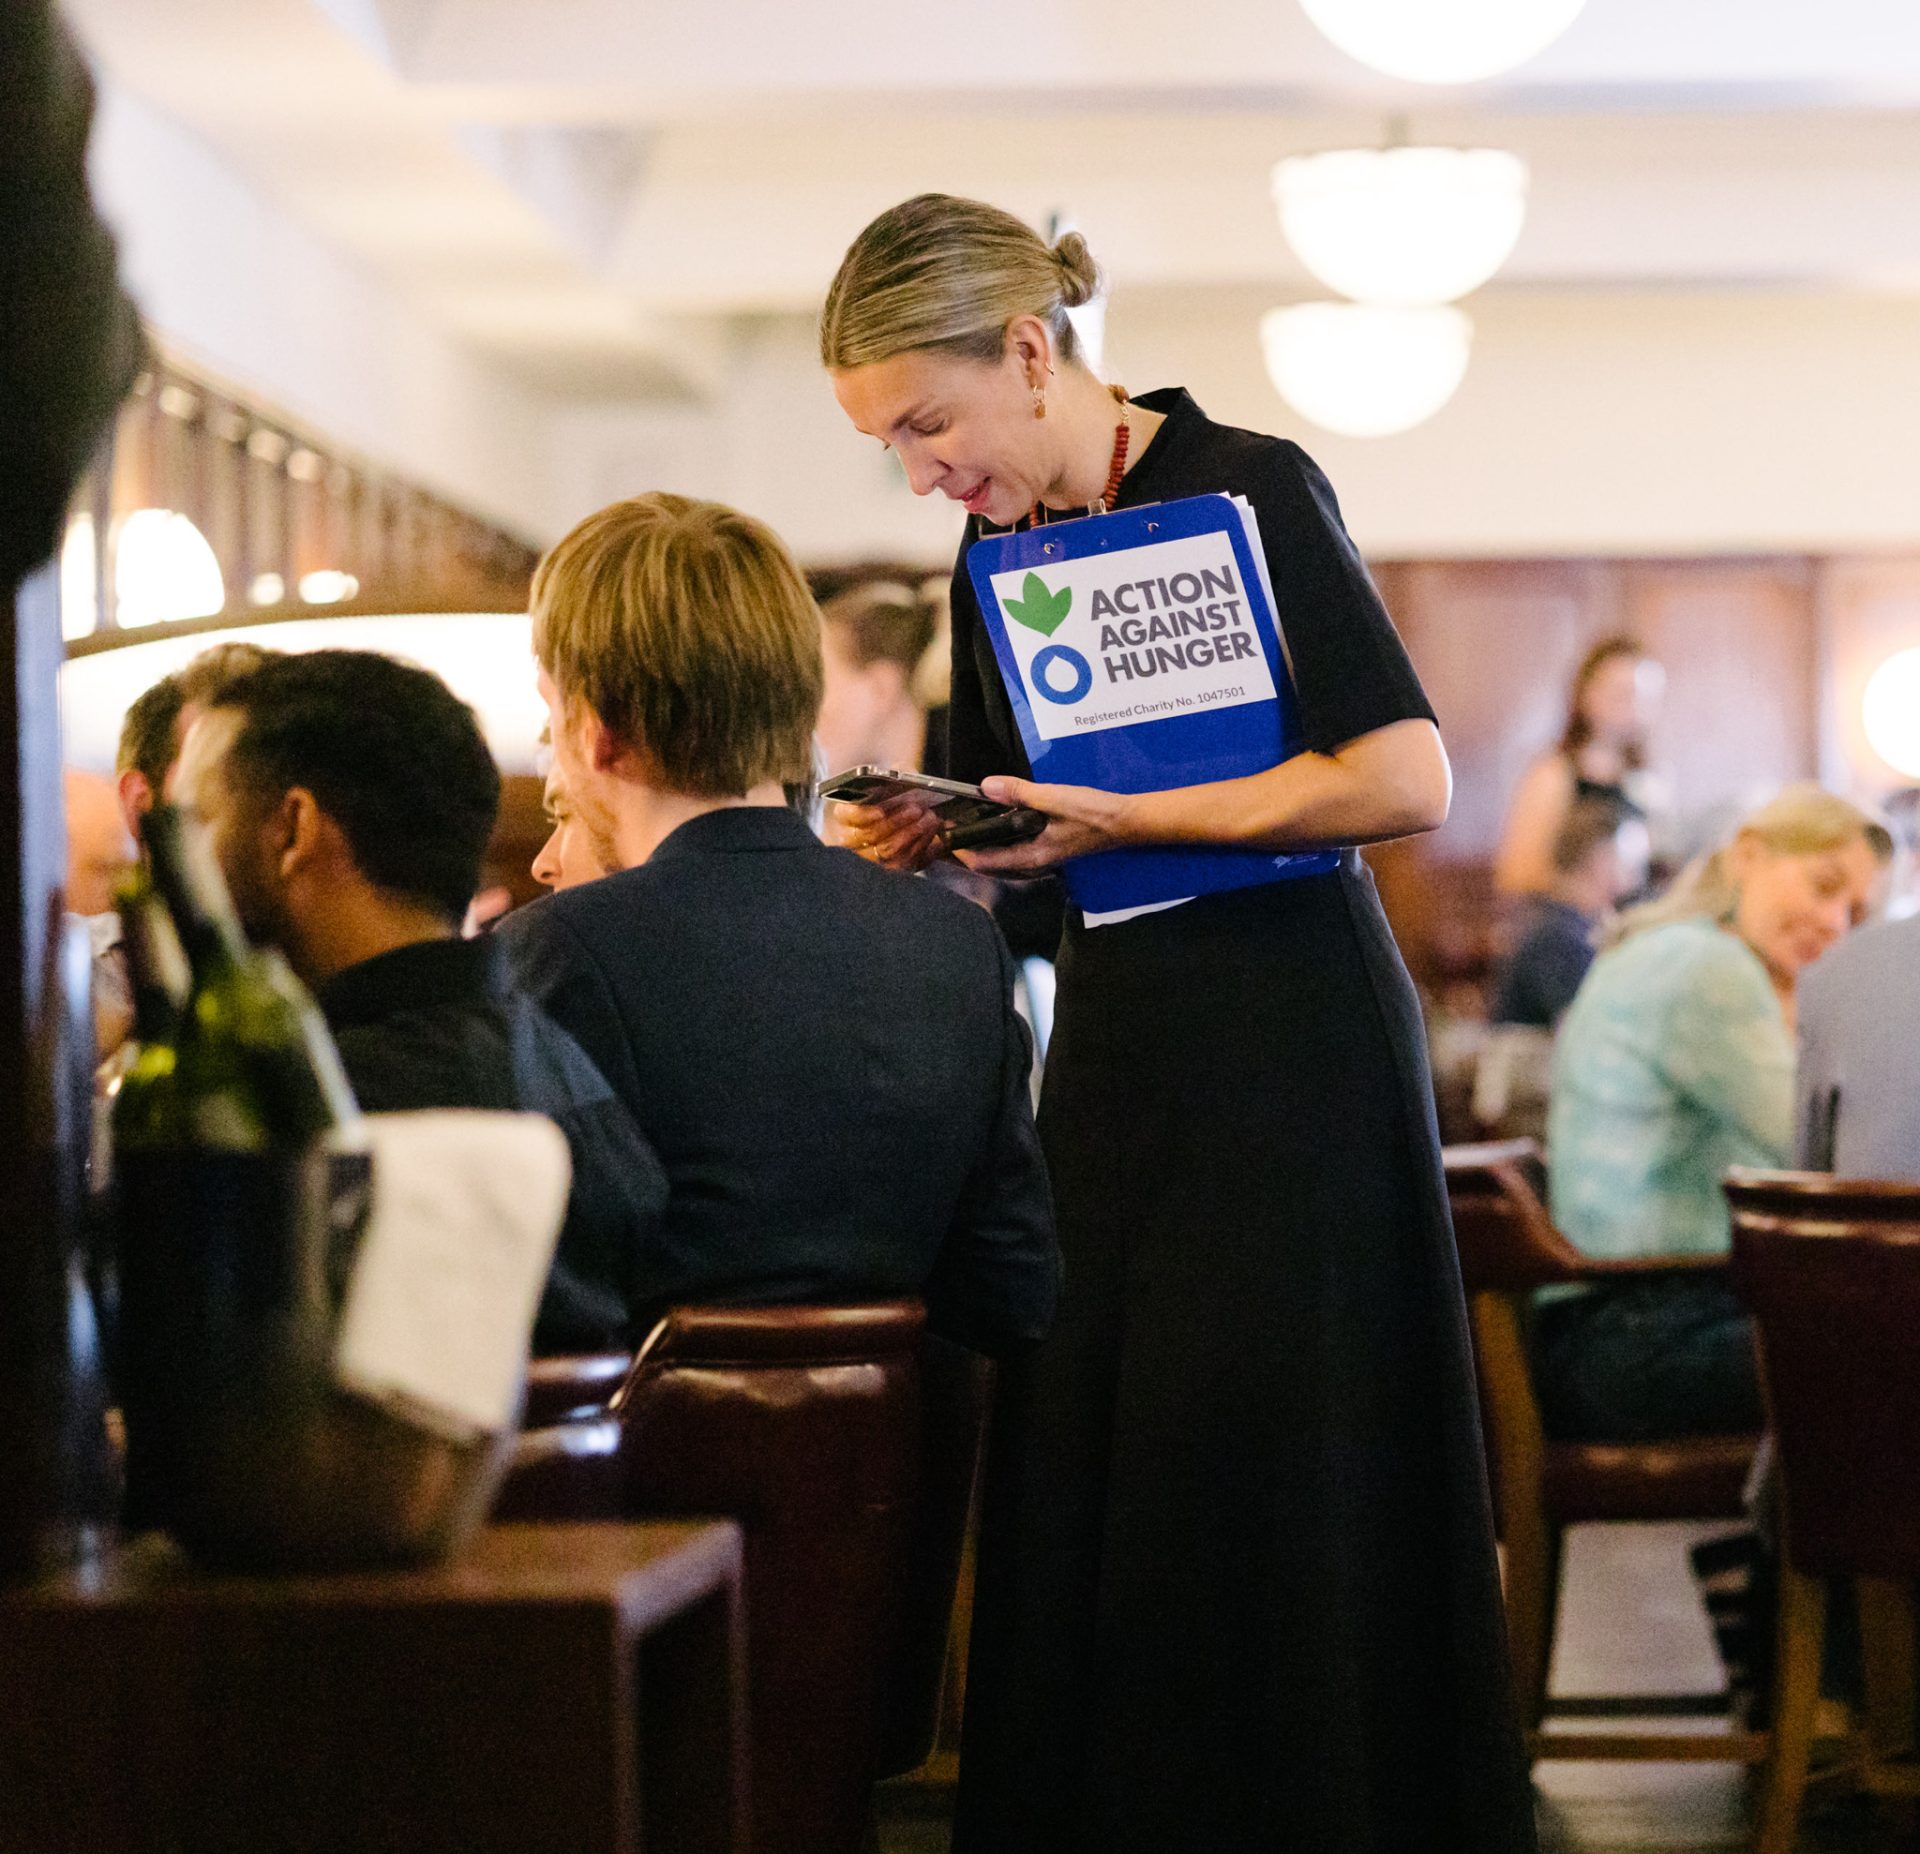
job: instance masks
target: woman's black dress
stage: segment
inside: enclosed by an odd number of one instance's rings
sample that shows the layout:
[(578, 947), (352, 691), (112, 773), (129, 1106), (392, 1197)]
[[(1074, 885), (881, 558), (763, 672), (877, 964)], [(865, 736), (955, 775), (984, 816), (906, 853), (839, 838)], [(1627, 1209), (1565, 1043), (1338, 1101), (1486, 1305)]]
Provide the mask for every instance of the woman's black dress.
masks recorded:
[[(1510, 1704), (1497, 1574), (1465, 1326), (1417, 1003), (1363, 862), (1350, 853), (1337, 873), (1232, 892), (1091, 930), (1070, 910), (1039, 1122), (1054, 1182), (1068, 1277), (1058, 1329), (1029, 1359), (1005, 1368), (986, 1498), (955, 1854), (1426, 1854), (1509, 1854), (1534, 1847), (1530, 1794)], [(1246, 495), (1258, 514), (1309, 747), (1321, 751), (1430, 709), (1317, 469), (1294, 444), (1213, 424), (1183, 391), (1139, 401), (1167, 418), (1122, 487), (1120, 507), (1221, 490)], [(963, 564), (954, 579), (953, 772), (967, 779), (1026, 768)]]

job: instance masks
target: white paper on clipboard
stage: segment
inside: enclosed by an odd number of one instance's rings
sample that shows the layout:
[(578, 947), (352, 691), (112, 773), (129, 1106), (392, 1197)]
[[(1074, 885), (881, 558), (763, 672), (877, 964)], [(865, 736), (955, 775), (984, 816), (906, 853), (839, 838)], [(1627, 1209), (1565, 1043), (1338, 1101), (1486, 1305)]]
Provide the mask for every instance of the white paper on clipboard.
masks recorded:
[(1275, 597), (1267, 557), (1262, 542), (1257, 515), (1247, 498), (1237, 494), (1231, 498), (1240, 513), (1252, 557), (1259, 575), (1281, 652), (1290, 678), (1294, 677), (1294, 667), (1282, 612)]

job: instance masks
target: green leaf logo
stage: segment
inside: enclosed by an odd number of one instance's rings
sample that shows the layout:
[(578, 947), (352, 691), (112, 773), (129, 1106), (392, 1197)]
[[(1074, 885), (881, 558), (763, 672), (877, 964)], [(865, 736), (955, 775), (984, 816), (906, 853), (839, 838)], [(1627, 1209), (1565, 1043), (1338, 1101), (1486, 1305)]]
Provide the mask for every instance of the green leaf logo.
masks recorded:
[(1063, 587), (1057, 593), (1050, 592), (1037, 573), (1030, 571), (1025, 578), (1020, 599), (1007, 599), (1002, 602), (1009, 618), (1045, 636), (1051, 636), (1066, 618), (1071, 608), (1072, 592), (1070, 587)]

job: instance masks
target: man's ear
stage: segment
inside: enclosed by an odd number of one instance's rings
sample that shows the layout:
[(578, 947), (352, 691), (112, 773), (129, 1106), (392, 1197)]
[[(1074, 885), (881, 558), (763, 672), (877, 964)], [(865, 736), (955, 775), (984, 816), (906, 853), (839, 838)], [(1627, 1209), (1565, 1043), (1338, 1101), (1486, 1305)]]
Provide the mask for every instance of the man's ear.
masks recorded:
[(298, 874), (311, 874), (330, 856), (335, 829), (309, 789), (297, 786), (289, 789), (264, 823), (269, 852), (279, 875), (284, 880)]
[(141, 821), (154, 804), (155, 796), (152, 786), (145, 773), (136, 768), (130, 768), (118, 774), (116, 788), (121, 815), (134, 839), (139, 843)]
[(587, 761), (592, 770), (601, 773), (616, 773), (631, 757), (631, 749), (589, 706), (584, 711), (581, 722)]

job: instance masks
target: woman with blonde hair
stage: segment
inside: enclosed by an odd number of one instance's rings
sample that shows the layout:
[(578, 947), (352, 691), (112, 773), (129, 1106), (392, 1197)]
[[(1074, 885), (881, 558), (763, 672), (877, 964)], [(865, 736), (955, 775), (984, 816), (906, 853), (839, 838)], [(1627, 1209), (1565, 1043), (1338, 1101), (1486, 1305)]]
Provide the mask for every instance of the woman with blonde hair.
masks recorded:
[[(1118, 844), (1226, 844), (1277, 852), (1343, 848), (1337, 869), (1099, 923), (1070, 910), (1040, 1114), (1068, 1273), (1056, 1334), (1003, 1370), (987, 1489), (955, 1839), (958, 1854), (1218, 1854), (1293, 1848), (1318, 1854), (1522, 1854), (1533, 1846), (1532, 1808), (1513, 1720), (1471, 1370), (1418, 1009), (1365, 867), (1350, 845), (1431, 829), (1445, 817), (1451, 780), (1431, 711), (1318, 470), (1295, 444), (1213, 423), (1183, 390), (1129, 396), (1087, 367), (1066, 312), (1094, 297), (1098, 272), (1077, 234), (1049, 245), (1016, 217), (975, 201), (926, 194), (874, 220), (849, 249), (822, 311), (821, 356), (851, 422), (895, 450), (915, 491), (947, 495), (972, 516), (953, 583), (950, 771), (1051, 819), (1035, 843), (966, 857), (989, 874), (1027, 875)], [(1243, 494), (1255, 510), (1289, 651), (1305, 752), (1254, 777), (1135, 796), (1032, 782), (969, 581), (964, 554), (984, 531), (1211, 493)], [(911, 796), (847, 819), (852, 840), (876, 861), (912, 870), (944, 852), (925, 806)]]
[[(1564, 1018), (1557, 1045), (1548, 1141), (1552, 1212), (1567, 1237), (1593, 1257), (1719, 1257), (1730, 1245), (1721, 1181), (1730, 1165), (1788, 1165), (1793, 1151), (1794, 997), (1800, 974), (1864, 917), (1893, 845), (1887, 831), (1859, 808), (1813, 784), (1794, 785), (1748, 816), (1727, 843), (1686, 870), (1668, 895), (1626, 915)], [(1749, 1319), (1720, 1273), (1679, 1271), (1667, 1278), (1566, 1292), (1539, 1308), (1534, 1337), (1536, 1374), (1549, 1427), (1560, 1436), (1627, 1441), (1689, 1433), (1757, 1431), (1762, 1419)]]

